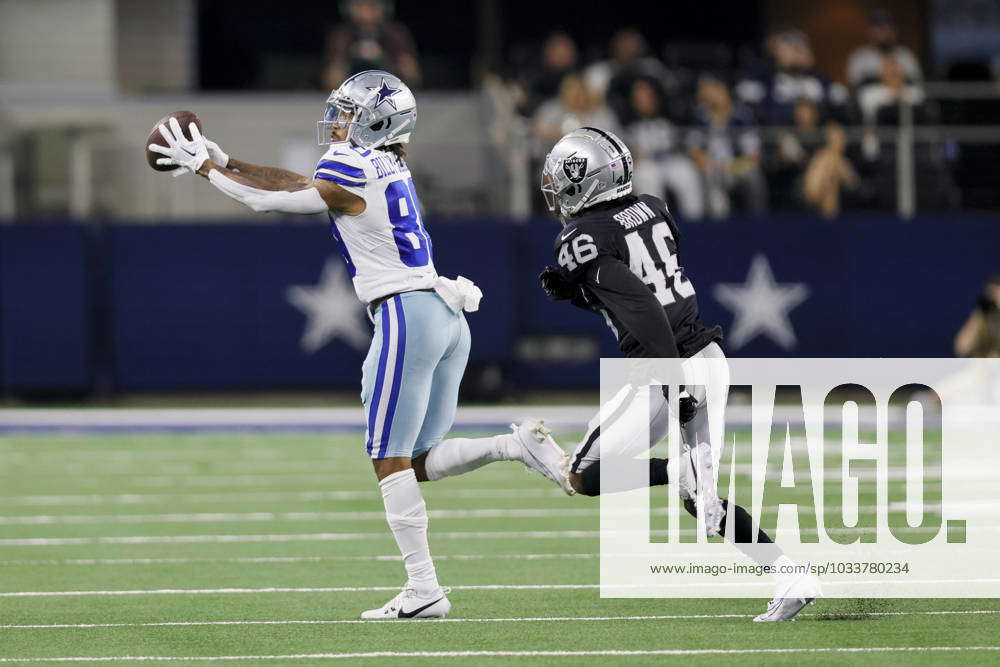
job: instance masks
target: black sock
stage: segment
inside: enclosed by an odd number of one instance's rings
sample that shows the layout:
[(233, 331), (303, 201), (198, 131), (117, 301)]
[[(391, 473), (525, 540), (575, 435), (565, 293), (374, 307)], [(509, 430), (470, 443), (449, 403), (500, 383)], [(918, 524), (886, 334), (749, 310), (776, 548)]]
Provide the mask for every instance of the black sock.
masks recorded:
[[(770, 566), (783, 554), (781, 550), (764, 531), (754, 524), (752, 518), (744, 508), (738, 505), (731, 505), (723, 498), (722, 503), (726, 513), (722, 520), (719, 534), (726, 535), (727, 520), (731, 517), (734, 522), (733, 533), (734, 546), (759, 564)], [(755, 531), (757, 538), (756, 544), (752, 543)]]
[(651, 458), (649, 461), (649, 486), (656, 486), (668, 484), (667, 464), (668, 460), (664, 458)]
[(600, 495), (600, 460), (593, 463), (579, 473), (582, 488), (581, 493), (587, 496), (596, 496)]
[(752, 518), (744, 508), (738, 505), (730, 506), (727, 500), (723, 499), (722, 504), (726, 512), (720, 525), (720, 533), (725, 535), (728, 518), (732, 516), (734, 523), (734, 542), (738, 544), (747, 544), (752, 543), (755, 530), (757, 534), (757, 544), (774, 543), (767, 534), (754, 525)]
[[(726, 512), (720, 524), (720, 535), (727, 536), (726, 523), (731, 517), (733, 521), (733, 543), (735, 547), (759, 564), (771, 566), (783, 553), (767, 534), (756, 526), (748, 512), (742, 507), (738, 505), (730, 505), (726, 499), (721, 499), (722, 505)], [(696, 516), (696, 506), (693, 500), (686, 500), (683, 505), (692, 516)], [(757, 543), (752, 542), (755, 532), (757, 537)]]
[[(580, 474), (582, 490), (582, 495), (597, 496), (601, 494), (600, 483), (600, 461), (596, 461), (586, 468)], [(649, 486), (668, 485), (667, 466), (667, 459), (650, 458), (649, 463)]]

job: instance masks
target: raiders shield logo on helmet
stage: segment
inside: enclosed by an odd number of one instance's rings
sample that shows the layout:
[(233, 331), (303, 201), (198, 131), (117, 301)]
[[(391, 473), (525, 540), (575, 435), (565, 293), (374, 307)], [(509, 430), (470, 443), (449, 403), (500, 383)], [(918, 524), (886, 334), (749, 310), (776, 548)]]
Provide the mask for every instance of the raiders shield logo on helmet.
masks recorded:
[(568, 157), (563, 162), (563, 170), (571, 183), (579, 183), (585, 177), (588, 159), (585, 157)]

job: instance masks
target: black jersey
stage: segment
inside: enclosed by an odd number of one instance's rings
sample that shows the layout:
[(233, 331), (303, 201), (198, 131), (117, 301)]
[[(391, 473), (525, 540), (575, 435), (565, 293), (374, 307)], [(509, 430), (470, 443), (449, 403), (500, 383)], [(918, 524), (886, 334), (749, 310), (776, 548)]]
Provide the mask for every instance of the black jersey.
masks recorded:
[(678, 261), (679, 233), (676, 225), (663, 201), (650, 195), (630, 196), (588, 209), (568, 223), (555, 240), (556, 259), (563, 275), (581, 289), (573, 304), (602, 313), (617, 337), (620, 348), (626, 357), (690, 357), (711, 342), (722, 340), (721, 327), (706, 328), (699, 321), (697, 301), (694, 288)]

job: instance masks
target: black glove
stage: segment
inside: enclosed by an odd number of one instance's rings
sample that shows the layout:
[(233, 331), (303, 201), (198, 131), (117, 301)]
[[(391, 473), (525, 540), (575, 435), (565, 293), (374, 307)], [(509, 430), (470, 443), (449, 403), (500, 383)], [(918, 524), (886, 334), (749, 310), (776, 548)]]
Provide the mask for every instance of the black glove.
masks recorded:
[(998, 306), (988, 293), (984, 291), (977, 300), (977, 307), (983, 314), (987, 314), (994, 310), (997, 310)]
[(547, 265), (539, 275), (539, 279), (542, 287), (551, 300), (566, 300), (574, 298), (577, 294), (578, 290), (576, 286), (566, 278), (562, 271), (557, 268)]
[(684, 394), (680, 397), (678, 402), (679, 408), (679, 419), (681, 424), (684, 425), (691, 421), (696, 416), (698, 408), (697, 401), (689, 395)]
[[(698, 402), (688, 393), (682, 384), (679, 388), (680, 393), (678, 401), (679, 419), (682, 426), (689, 422), (696, 416), (698, 408)], [(669, 401), (668, 385), (663, 385), (662, 390), (664, 397)]]

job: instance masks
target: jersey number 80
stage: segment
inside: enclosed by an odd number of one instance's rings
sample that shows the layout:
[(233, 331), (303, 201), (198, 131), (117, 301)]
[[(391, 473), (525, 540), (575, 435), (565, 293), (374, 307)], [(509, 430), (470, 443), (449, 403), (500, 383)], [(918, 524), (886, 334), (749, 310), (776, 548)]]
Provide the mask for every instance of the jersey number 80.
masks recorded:
[(423, 225), (420, 212), (420, 208), (412, 178), (405, 180), (400, 179), (388, 183), (385, 189), (387, 211), (396, 245), (402, 262), (408, 267), (420, 267), (428, 265), (432, 259), (432, 249), (430, 237)]

